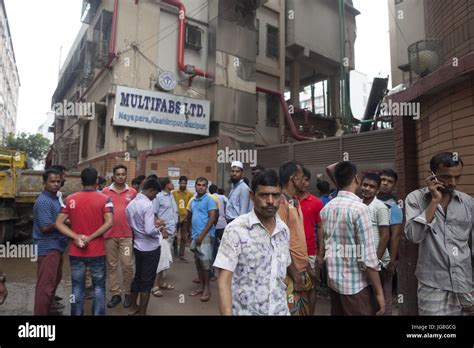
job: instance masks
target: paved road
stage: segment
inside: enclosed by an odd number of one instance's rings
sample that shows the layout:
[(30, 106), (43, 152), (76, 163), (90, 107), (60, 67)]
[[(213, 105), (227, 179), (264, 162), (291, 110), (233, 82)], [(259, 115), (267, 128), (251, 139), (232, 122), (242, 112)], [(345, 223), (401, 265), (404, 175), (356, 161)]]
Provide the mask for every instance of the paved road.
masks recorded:
[[(174, 262), (166, 281), (175, 284), (175, 290), (163, 290), (164, 296), (160, 298), (151, 297), (147, 314), (152, 315), (219, 315), (217, 299), (217, 282), (211, 282), (211, 298), (209, 302), (201, 302), (199, 296), (195, 297), (188, 296), (196, 285), (191, 280), (197, 275), (193, 259), (193, 254), (187, 249), (186, 256), (190, 263)], [(0, 306), (0, 315), (32, 315), (34, 304), (34, 291), (36, 279), (36, 263), (26, 259), (7, 259), (0, 259), (1, 267), (7, 274), (9, 295), (4, 305)], [(70, 307), (68, 301), (71, 289), (70, 271), (68, 257), (66, 257), (63, 269), (63, 279), (56, 294), (64, 298), (64, 303), (66, 307), (63, 311), (64, 315), (69, 315)], [(329, 315), (330, 311), (329, 300), (321, 299), (318, 303), (315, 315)], [(127, 315), (128, 310), (119, 304), (115, 309), (107, 309), (107, 315)], [(90, 313), (92, 301), (87, 300), (85, 310), (86, 314)], [(111, 297), (108, 293), (107, 300)]]

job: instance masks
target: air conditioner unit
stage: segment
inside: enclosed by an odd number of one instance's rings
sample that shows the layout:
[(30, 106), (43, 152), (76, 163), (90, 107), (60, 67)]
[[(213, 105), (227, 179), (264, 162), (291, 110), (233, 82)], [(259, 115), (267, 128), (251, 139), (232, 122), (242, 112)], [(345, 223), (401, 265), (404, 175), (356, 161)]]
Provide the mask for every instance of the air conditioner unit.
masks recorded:
[(185, 47), (189, 49), (197, 51), (201, 50), (202, 46), (202, 35), (204, 31), (200, 28), (197, 26), (186, 24), (185, 37)]

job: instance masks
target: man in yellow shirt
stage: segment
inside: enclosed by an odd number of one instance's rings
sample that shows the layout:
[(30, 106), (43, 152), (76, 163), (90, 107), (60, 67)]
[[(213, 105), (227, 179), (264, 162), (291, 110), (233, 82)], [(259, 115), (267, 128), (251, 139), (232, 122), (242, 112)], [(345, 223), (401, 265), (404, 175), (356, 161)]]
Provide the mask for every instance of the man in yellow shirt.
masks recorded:
[(187, 243), (188, 236), (187, 234), (189, 229), (185, 226), (186, 222), (187, 209), (186, 208), (189, 202), (193, 197), (194, 195), (191, 191), (187, 190), (187, 186), (188, 178), (185, 176), (181, 176), (179, 179), (179, 189), (174, 190), (172, 193), (177, 205), (178, 209), (178, 215), (179, 217), (177, 230), (180, 234), (179, 259), (184, 262), (188, 262), (184, 257), (185, 248)]

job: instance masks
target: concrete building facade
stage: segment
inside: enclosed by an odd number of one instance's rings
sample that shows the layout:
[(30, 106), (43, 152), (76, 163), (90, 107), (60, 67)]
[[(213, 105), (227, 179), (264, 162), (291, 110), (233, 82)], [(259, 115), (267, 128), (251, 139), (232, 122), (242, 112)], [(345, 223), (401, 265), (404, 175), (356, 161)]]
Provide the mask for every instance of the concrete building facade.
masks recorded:
[(0, 0), (0, 11), (0, 95), (0, 143), (3, 144), (9, 133), (16, 133), (16, 127), (18, 98), (20, 83), (15, 57), (11, 35), (8, 23), (8, 19), (5, 7), (4, 1)]
[[(339, 17), (337, 2), (325, 0), (309, 1), (271, 0), (254, 1), (244, 0), (132, 0), (84, 0), (82, 19), (84, 23), (61, 71), (61, 77), (51, 103), (94, 103), (94, 115), (56, 115), (54, 126), (55, 139), (51, 149), (52, 163), (60, 163), (71, 169), (80, 169), (90, 165), (96, 166), (103, 176), (111, 174), (111, 164), (121, 160), (133, 166), (135, 174), (166, 173), (168, 167), (176, 167), (180, 161), (161, 161), (156, 156), (186, 157), (190, 163), (179, 164), (182, 174), (189, 174), (186, 166), (195, 166), (198, 172), (208, 176), (221, 187), (226, 187), (228, 163), (217, 163), (216, 151), (227, 149), (250, 149), (291, 141), (307, 139), (298, 129), (282, 96), (285, 90), (300, 91), (309, 83), (332, 78), (331, 113), (326, 115), (330, 123), (340, 114), (338, 82), (341, 50), (338, 40), (329, 40), (323, 35), (315, 42), (313, 29), (309, 32), (301, 23), (310, 21), (316, 23), (314, 17), (327, 21), (336, 30)], [(347, 70), (353, 68), (353, 46), (355, 38), (355, 16), (358, 12), (352, 6), (352, 2), (345, 0), (348, 62)], [(203, 160), (202, 148), (209, 154), (205, 157), (215, 163), (208, 163)], [(138, 105), (131, 115), (130, 111), (134, 103)], [(195, 123), (195, 128), (186, 127)], [(195, 144), (200, 150), (192, 149)]]

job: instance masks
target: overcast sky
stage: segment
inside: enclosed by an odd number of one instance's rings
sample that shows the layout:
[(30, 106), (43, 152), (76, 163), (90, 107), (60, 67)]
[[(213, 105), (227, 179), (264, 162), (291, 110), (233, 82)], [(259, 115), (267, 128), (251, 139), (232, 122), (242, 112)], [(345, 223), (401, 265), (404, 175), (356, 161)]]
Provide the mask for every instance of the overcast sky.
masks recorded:
[[(82, 24), (80, 20), (82, 5), (82, 0), (5, 0), (5, 4), (7, 12), (21, 85), (19, 93), (19, 102), (17, 118), (17, 131), (36, 132), (38, 128), (46, 119), (46, 114), (51, 110), (51, 99), (58, 81), (60, 49), (62, 47), (62, 62), (66, 57), (70, 48)], [(353, 0), (355, 6), (361, 13), (357, 18), (357, 37), (355, 51), (355, 60), (356, 70), (367, 74), (370, 80), (377, 76), (386, 77), (390, 72), (390, 62), (387, 0)]]

